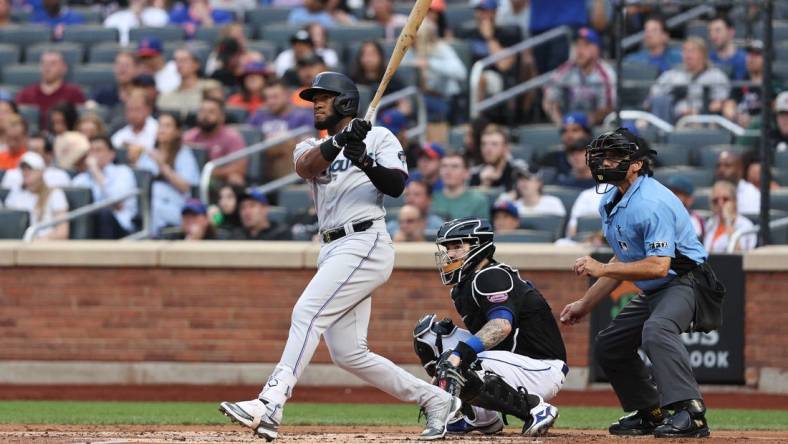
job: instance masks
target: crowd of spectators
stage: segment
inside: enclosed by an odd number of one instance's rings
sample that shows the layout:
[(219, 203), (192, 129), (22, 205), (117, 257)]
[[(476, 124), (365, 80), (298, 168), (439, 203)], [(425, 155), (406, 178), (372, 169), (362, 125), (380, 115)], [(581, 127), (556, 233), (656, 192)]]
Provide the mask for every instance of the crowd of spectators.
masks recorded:
[[(203, 163), (225, 157), (257, 141), (279, 137), (296, 128), (314, 126), (311, 105), (297, 96), (321, 70), (346, 71), (367, 94), (376, 90), (400, 27), (408, 20), (401, 6), (391, 0), (346, 1), (322, 0), (223, 0), (97, 2), (91, 6), (56, 0), (0, 1), (0, 30), (22, 27), (21, 19), (50, 28), (52, 42), (67, 40), (70, 27), (87, 24), (86, 11), (98, 12), (104, 27), (116, 29), (119, 47), (112, 62), (112, 82), (87, 86), (75, 73), (77, 68), (55, 44), (38, 55), (39, 77), (16, 90), (0, 83), (0, 169), (5, 170), (1, 187), (10, 190), (3, 206), (30, 212), (30, 224), (55, 218), (69, 211), (66, 188), (89, 188), (93, 200), (118, 199), (95, 216), (93, 238), (121, 238), (141, 229), (141, 201), (135, 196), (120, 199), (150, 177), (151, 236), (164, 238), (279, 240), (312, 237), (295, 231), (314, 226), (314, 212), (304, 211), (299, 220), (271, 216), (278, 196), (259, 194), (253, 186), (292, 173), (293, 136), (263, 153), (262, 166), (247, 157), (213, 168), (210, 203), (195, 200)], [(417, 143), (406, 135), (417, 117), (413, 101), (404, 99), (383, 109), (377, 121), (396, 135), (405, 149), (411, 175), (402, 200), (392, 208), (387, 227), (396, 241), (425, 240), (446, 219), (468, 216), (491, 217), (497, 230), (508, 232), (519, 229), (521, 218), (546, 214), (567, 219), (563, 237), (579, 239), (578, 219), (598, 214), (599, 194), (585, 160), (585, 147), (623, 97), (617, 97), (619, 79), (613, 66), (613, 18), (612, 6), (604, 0), (472, 0), (468, 3), (435, 0), (388, 92), (415, 85), (426, 102), (428, 143)], [(668, 28), (664, 17), (650, 7), (627, 7), (627, 34), (643, 31), (642, 44), (621, 55), (628, 68), (642, 67), (655, 72), (646, 98), (635, 105), (671, 123), (691, 114), (719, 114), (744, 127), (758, 128), (763, 105), (764, 43), (742, 32), (729, 9), (707, 18), (705, 36)], [(697, 234), (715, 251), (727, 248), (729, 234), (750, 222), (741, 215), (759, 212), (760, 165), (756, 155), (727, 149), (717, 158), (708, 214), (692, 213)], [(471, 120), (468, 114), (470, 64), (562, 25), (572, 28), (572, 39), (555, 39), (488, 64), (480, 75), (477, 101), (542, 74), (550, 74), (544, 87), (492, 108)], [(260, 7), (290, 8), (283, 20), (270, 26), (292, 25), (292, 33), (280, 43), (267, 41), (245, 16)], [(556, 145), (522, 151), (530, 142), (513, 131), (524, 124), (552, 124), (560, 137)], [(788, 151), (788, 92), (775, 100), (775, 150)], [(364, 26), (381, 28), (380, 39), (332, 42), (332, 30)], [(176, 45), (155, 35), (135, 35), (135, 28), (179, 27), (184, 39)], [(673, 176), (665, 181), (692, 212), (694, 185)], [(61, 239), (69, 237), (68, 223), (37, 232), (40, 238)], [(577, 192), (569, 202), (550, 193), (546, 186)], [(211, 28), (217, 31), (209, 49), (198, 36)], [(753, 248), (754, 240), (743, 237), (736, 249)], [(448, 137), (462, 127), (464, 139)], [(779, 89), (783, 81), (777, 74), (772, 85)], [(23, 110), (35, 109), (32, 119)]]

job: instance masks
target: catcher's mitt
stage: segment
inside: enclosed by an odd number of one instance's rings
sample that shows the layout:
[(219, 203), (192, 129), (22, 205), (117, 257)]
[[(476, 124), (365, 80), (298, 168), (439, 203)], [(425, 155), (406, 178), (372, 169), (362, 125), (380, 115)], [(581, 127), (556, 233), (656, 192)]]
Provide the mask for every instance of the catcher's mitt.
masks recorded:
[(463, 376), (460, 368), (455, 366), (448, 361), (449, 356), (452, 354), (452, 350), (448, 350), (441, 355), (436, 367), (435, 380), (435, 384), (452, 395), (453, 396), (459, 397), (461, 391), (465, 384), (466, 380)]

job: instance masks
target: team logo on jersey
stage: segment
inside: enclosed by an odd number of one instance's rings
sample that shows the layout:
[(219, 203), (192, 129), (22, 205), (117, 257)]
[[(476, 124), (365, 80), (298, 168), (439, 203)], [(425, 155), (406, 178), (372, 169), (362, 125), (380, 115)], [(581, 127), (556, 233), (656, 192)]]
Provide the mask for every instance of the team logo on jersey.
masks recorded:
[(623, 251), (627, 251), (628, 250), (628, 246), (626, 242), (621, 240), (618, 241), (619, 246)]
[(507, 293), (498, 293), (500, 294), (495, 294), (487, 295), (486, 298), (492, 303), (502, 303), (509, 299)]
[(664, 241), (657, 241), (649, 243), (649, 248), (653, 250), (661, 249), (669, 247), (668, 246), (668, 242)]

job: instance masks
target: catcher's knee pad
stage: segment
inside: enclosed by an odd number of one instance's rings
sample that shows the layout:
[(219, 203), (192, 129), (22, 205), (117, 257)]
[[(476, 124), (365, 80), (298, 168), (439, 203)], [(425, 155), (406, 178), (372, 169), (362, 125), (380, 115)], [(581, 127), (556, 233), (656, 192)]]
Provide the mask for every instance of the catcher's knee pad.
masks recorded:
[(527, 397), (528, 393), (524, 388), (516, 389), (507, 384), (499, 375), (487, 371), (481, 379), (475, 372), (470, 371), (473, 375), (466, 375), (467, 382), (460, 396), (462, 400), (472, 405), (489, 410), (497, 411), (503, 414), (517, 417), (523, 420), (529, 418), (530, 407)]

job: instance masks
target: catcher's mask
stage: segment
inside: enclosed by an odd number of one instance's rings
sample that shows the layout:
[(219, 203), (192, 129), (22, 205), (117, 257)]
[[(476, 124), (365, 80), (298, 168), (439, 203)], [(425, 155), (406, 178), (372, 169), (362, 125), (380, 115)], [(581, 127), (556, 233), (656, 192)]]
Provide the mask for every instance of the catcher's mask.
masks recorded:
[(484, 259), (492, 256), (495, 250), (493, 228), (487, 219), (469, 217), (454, 220), (444, 223), (438, 231), (436, 242), (438, 250), (435, 254), (437, 267), (444, 285), (455, 285), (461, 281), (463, 276), (471, 274), (478, 264)]
[[(650, 168), (646, 165), (649, 156), (656, 155), (656, 151), (649, 148), (643, 143), (638, 143), (638, 138), (625, 128), (619, 128), (614, 131), (604, 133), (594, 139), (586, 148), (586, 162), (592, 172), (593, 178), (597, 184), (616, 184), (624, 180), (633, 161), (644, 160), (643, 174), (651, 175)], [(608, 160), (608, 166), (605, 165), (605, 160)]]

